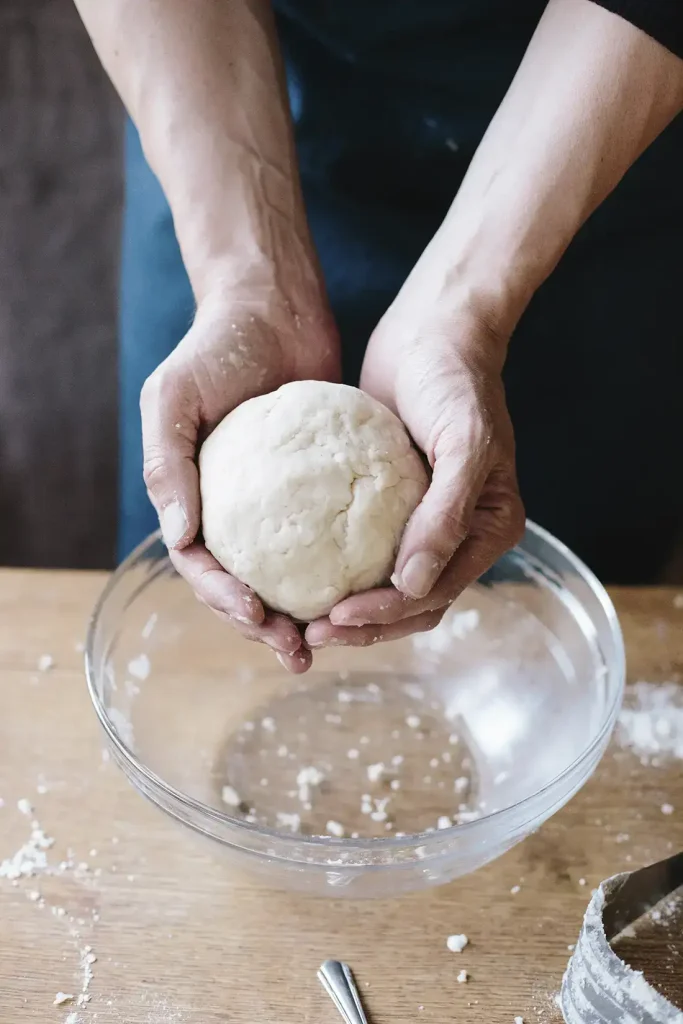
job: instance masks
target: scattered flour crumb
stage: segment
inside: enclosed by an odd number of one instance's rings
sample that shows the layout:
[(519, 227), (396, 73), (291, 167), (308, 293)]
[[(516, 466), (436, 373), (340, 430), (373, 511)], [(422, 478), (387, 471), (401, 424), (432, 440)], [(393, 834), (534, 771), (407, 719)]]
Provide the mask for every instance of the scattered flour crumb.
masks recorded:
[(458, 983), (466, 983), (468, 980), (468, 974), (466, 970), (462, 968), (458, 974), (456, 979)]
[(38, 660), (37, 667), (40, 672), (46, 672), (53, 668), (55, 663), (53, 657), (48, 654), (42, 654)]
[(444, 829), (448, 828), (452, 826), (452, 822), (451, 818), (445, 815), (443, 815), (438, 818), (437, 825), (437, 829)]
[(514, 885), (510, 890), (511, 894), (515, 895), (519, 893), (521, 890), (521, 886), (519, 885)]
[(67, 1017), (64, 1024), (78, 1024), (78, 1020), (79, 1020), (77, 1012), (71, 1012)]
[(583, 878), (579, 878), (578, 883), (581, 886), (585, 886), (586, 884), (586, 879), (582, 877)]
[(111, 722), (123, 743), (131, 749), (134, 747), (135, 739), (133, 725), (128, 716), (118, 708), (110, 706), (107, 710)]
[(393, 756), (391, 760), (392, 765), (399, 766), (403, 763), (404, 759), (403, 755), (398, 754)]
[(514, 1024), (524, 1024), (524, 1020), (522, 1016), (515, 1016), (514, 1020)]
[(326, 831), (331, 835), (340, 838), (344, 836), (345, 832), (343, 825), (336, 821), (331, 820), (326, 823)]
[(139, 695), (141, 691), (139, 686), (131, 680), (127, 679), (124, 682), (124, 688), (127, 695), (129, 697), (132, 699)]
[(401, 782), (397, 779), (393, 779), (390, 783), (390, 788), (395, 791), (399, 790), (401, 786)]
[(324, 780), (325, 776), (320, 770), (313, 766), (305, 766), (298, 772), (296, 780), (298, 788), (298, 798), (304, 804), (310, 803), (311, 795), (311, 788), (319, 786)]
[(229, 785), (222, 786), (221, 796), (224, 803), (229, 806), (236, 808), (241, 804), (241, 798), (235, 789)]
[(151, 670), (151, 666), (149, 658), (145, 653), (142, 653), (128, 663), (128, 671), (130, 675), (139, 680), (143, 681), (148, 678)]
[(149, 639), (155, 629), (158, 619), (158, 614), (154, 611), (149, 617), (142, 630), (141, 635), (143, 639)]
[(296, 832), (300, 831), (301, 821), (300, 815), (296, 813), (277, 812), (276, 816), (277, 824), (281, 827), (291, 829), (292, 832)]
[(405, 721), (407, 726), (412, 729), (417, 729), (421, 726), (421, 721), (420, 717), (415, 714), (411, 714), (406, 717)]
[(368, 765), (367, 772), (368, 779), (372, 782), (378, 782), (382, 777), (385, 771), (385, 764), (381, 762), (379, 763)]
[(74, 998), (73, 994), (64, 993), (60, 991), (55, 996), (53, 1003), (54, 1006), (61, 1006), (67, 1003), (72, 1002)]
[(669, 803), (663, 803), (661, 806), (661, 813), (665, 815), (671, 815), (674, 811), (674, 807)]
[(463, 934), (454, 934), (449, 936), (446, 941), (446, 945), (449, 951), (461, 953), (468, 944), (468, 937)]
[(33, 808), (29, 800), (23, 798), (17, 801), (17, 807), (20, 812), (21, 813), (26, 816), (30, 816), (33, 812)]
[(370, 816), (373, 821), (380, 822), (385, 822), (388, 816), (386, 811), (386, 807), (389, 802), (390, 798), (388, 797), (382, 799), (374, 799), (375, 810), (371, 811)]
[(358, 749), (354, 748), (350, 748), (347, 752), (347, 758), (353, 760), (358, 759), (359, 753)]
[(454, 780), (454, 789), (456, 793), (461, 794), (468, 788), (469, 782), (468, 778), (464, 776), (460, 776)]
[(457, 815), (457, 824), (466, 824), (478, 820), (481, 816), (481, 812), (478, 810), (468, 810), (465, 806), (461, 805)]
[(683, 759), (683, 688), (673, 682), (658, 684), (641, 681), (627, 688), (624, 706), (619, 715), (616, 738), (620, 748), (630, 750), (640, 758), (642, 764), (658, 766), (665, 758)]
[(276, 725), (275, 721), (272, 717), (266, 716), (261, 721), (261, 725), (264, 730), (270, 733), (274, 733), (276, 730)]

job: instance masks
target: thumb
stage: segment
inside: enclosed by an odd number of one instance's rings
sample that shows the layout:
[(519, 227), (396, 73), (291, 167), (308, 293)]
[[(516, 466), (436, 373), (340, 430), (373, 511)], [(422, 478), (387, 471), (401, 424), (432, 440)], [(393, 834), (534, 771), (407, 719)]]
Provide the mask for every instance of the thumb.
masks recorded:
[(409, 520), (403, 535), (392, 580), (397, 589), (412, 598), (423, 598), (430, 592), (444, 569), (467, 536), (475, 509), (489, 472), (489, 446), (485, 441), (481, 444), (466, 444), (460, 439), (445, 440), (441, 452), (436, 453), (431, 483), (422, 501)]
[(198, 430), (198, 401), (191, 377), (184, 378), (177, 370), (162, 364), (145, 383), (140, 398), (143, 444), (143, 474), (148, 493), (159, 517), (163, 537), (168, 549), (182, 549), (193, 541), (200, 527), (200, 498), (198, 470), (195, 462)]

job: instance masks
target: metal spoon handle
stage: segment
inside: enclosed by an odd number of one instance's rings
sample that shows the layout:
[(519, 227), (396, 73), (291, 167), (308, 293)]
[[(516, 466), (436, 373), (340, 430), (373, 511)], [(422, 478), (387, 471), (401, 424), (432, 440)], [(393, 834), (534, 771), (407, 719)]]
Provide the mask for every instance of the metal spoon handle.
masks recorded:
[(347, 964), (327, 959), (321, 966), (318, 972), (318, 978), (333, 1001), (339, 1012), (347, 1024), (368, 1024), (362, 1005), (351, 971)]

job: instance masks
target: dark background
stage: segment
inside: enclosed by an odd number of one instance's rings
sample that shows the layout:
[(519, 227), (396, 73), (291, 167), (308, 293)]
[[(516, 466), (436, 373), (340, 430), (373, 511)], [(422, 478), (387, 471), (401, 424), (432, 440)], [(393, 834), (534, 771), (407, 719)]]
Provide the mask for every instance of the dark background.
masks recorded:
[(0, 0), (0, 565), (91, 567), (113, 565), (116, 509), (116, 301), (121, 195), (121, 106), (101, 68), (71, 0)]

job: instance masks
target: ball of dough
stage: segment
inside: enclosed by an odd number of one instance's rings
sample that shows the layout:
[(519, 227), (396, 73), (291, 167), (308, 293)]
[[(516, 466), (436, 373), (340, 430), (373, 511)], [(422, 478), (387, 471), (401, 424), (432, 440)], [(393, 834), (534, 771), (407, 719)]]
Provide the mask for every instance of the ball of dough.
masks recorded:
[(400, 420), (383, 405), (357, 388), (324, 382), (302, 381), (286, 384), (273, 393), (248, 400), (226, 416), (202, 446), (199, 458), (204, 537), (207, 548), (225, 569), (254, 590), (268, 606), (306, 622), (326, 614), (342, 598), (387, 582), (404, 525), (427, 489), (428, 478), (421, 460)]

